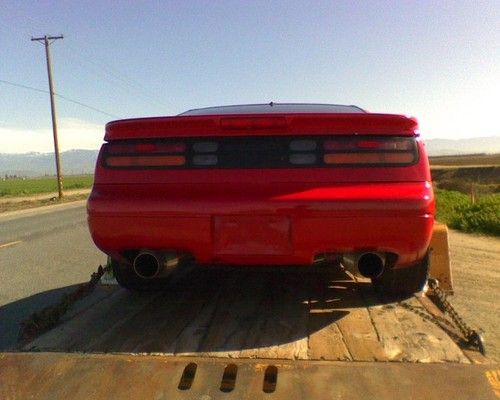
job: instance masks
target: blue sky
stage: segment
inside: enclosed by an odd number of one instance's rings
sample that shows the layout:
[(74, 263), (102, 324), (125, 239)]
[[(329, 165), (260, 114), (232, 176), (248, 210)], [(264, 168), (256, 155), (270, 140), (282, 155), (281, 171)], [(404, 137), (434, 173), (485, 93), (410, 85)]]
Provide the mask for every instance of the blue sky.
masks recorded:
[[(227, 104), (275, 102), (314, 102), (355, 104), (374, 112), (389, 112), (415, 115), (420, 121), (424, 138), (458, 138), (500, 135), (497, 118), (500, 99), (500, 1), (371, 1), (367, 2), (347, 1), (112, 1), (19, 1), (3, 0), (0, 5), (0, 80), (46, 90), (48, 86), (43, 45), (30, 41), (31, 36), (64, 34), (65, 38), (51, 45), (56, 93), (99, 110), (103, 113), (57, 98), (57, 107), (62, 148), (98, 148), (105, 122), (118, 118), (176, 114), (190, 108)], [(0, 83), (0, 152), (48, 151), (52, 149), (50, 115), (48, 94)]]

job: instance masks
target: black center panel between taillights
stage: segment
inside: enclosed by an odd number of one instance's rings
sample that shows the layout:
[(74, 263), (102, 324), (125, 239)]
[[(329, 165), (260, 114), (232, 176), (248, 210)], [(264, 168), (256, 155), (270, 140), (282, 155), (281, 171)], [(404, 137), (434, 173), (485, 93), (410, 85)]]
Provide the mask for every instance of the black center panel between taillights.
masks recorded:
[(420, 160), (415, 137), (359, 135), (337, 136), (306, 136), (198, 137), (170, 138), (150, 140), (117, 140), (104, 144), (102, 162), (103, 167), (115, 169), (242, 169), (259, 168), (364, 167), (398, 167), (415, 165)]

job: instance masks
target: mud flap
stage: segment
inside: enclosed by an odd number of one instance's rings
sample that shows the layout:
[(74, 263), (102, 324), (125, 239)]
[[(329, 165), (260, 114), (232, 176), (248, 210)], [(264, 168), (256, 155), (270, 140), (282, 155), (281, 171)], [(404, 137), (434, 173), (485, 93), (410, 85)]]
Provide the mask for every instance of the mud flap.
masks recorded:
[(448, 230), (446, 225), (436, 223), (434, 226), (430, 247), (431, 251), (430, 270), (429, 272), (430, 278), (438, 279), (440, 288), (448, 294), (453, 294), (453, 287), (448, 240)]

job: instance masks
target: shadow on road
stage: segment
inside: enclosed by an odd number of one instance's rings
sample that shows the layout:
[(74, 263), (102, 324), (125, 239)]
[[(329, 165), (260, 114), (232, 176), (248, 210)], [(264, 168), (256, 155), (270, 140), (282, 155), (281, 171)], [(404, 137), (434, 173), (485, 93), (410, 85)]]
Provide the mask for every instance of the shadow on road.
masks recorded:
[(70, 292), (75, 289), (79, 285), (72, 285), (39, 293), (11, 303), (0, 306), (0, 350), (6, 350), (15, 348), (20, 326), (19, 324), (33, 313), (40, 310), (45, 307), (55, 303), (65, 294)]

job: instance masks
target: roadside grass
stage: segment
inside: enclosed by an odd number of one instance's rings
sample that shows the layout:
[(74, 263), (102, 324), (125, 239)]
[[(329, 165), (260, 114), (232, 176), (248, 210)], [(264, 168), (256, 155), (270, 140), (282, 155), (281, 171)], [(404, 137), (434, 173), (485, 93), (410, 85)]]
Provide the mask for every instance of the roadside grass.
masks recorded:
[(479, 196), (472, 203), (470, 195), (456, 191), (437, 189), (436, 194), (437, 200), (436, 219), (445, 223), (452, 228), (467, 232), (482, 233), (500, 236), (500, 193), (495, 193)]
[(470, 194), (472, 190), (484, 194), (497, 192), (500, 193), (500, 162), (498, 165), (485, 167), (449, 167), (445, 168), (431, 167), (432, 180), (440, 189), (451, 190)]
[[(42, 178), (20, 179), (9, 179), (0, 181), (0, 198), (23, 196), (46, 193), (57, 192), (57, 181), (56, 177), (40, 177)], [(90, 188), (93, 183), (94, 175), (76, 175), (74, 176), (65, 176), (63, 179), (63, 185), (64, 189), (77, 189)]]

